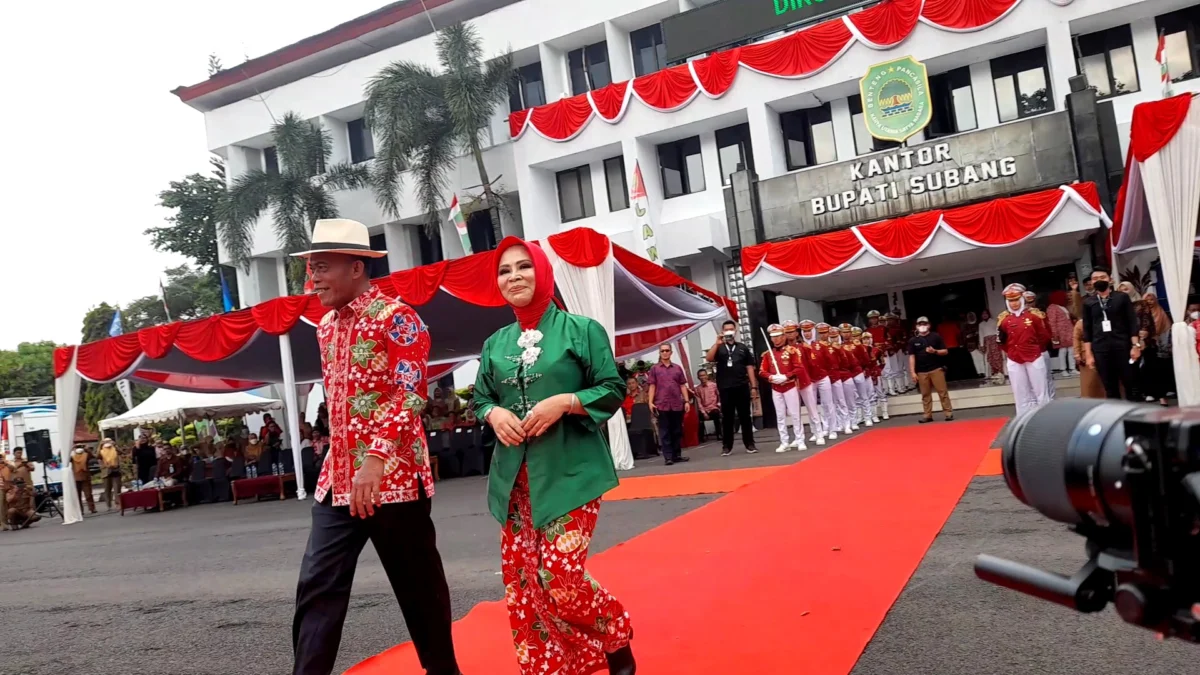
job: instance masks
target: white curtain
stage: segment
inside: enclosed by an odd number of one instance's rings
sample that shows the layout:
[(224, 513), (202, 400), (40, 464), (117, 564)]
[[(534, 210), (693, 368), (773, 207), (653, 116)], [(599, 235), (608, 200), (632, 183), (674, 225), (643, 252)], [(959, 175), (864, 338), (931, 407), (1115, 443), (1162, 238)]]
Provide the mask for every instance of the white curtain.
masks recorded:
[(291, 345), (289, 334), (285, 333), (279, 337), (280, 354), (283, 378), (283, 391), (288, 438), (291, 444), (296, 480), (297, 499), (302, 500), (307, 497), (304, 485), (302, 454), (300, 439), (299, 419), (300, 409), (298, 402)]
[(1186, 307), (1200, 201), (1200, 119), (1200, 106), (1193, 102), (1186, 120), (1175, 136), (1157, 153), (1141, 164), (1143, 186), (1160, 257), (1169, 305), (1174, 323), (1171, 336), (1180, 406), (1200, 406), (1200, 367), (1195, 352), (1195, 332), (1186, 322)]
[[(570, 312), (592, 318), (599, 322), (608, 334), (611, 348), (615, 349), (614, 264), (610, 245), (609, 251), (602, 265), (590, 268), (582, 268), (566, 263), (554, 252), (552, 246), (545, 246), (544, 250), (553, 267), (556, 284), (567, 307)], [(608, 421), (610, 448), (616, 470), (628, 470), (634, 468), (634, 462), (623, 415), (619, 412)]]
[(74, 436), (81, 391), (81, 379), (76, 368), (77, 349), (69, 368), (55, 382), (56, 404), (58, 427), (58, 447), (53, 449), (60, 455), (63, 494), (63, 509), (64, 525), (83, 521), (81, 508), (70, 463), (70, 455), (74, 445)]

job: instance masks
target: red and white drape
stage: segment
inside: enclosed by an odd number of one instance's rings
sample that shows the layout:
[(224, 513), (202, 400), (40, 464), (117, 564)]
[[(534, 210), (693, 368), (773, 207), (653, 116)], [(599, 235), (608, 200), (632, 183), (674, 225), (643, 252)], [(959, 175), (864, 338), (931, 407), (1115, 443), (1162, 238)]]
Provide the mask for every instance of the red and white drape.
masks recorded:
[(942, 230), (969, 244), (982, 247), (1001, 247), (1013, 245), (1034, 236), (1051, 222), (1069, 201), (1109, 224), (1109, 219), (1101, 207), (1095, 184), (1087, 182), (952, 209), (930, 211), (782, 242), (771, 242), (743, 248), (741, 266), (748, 281), (764, 268), (793, 279), (818, 277), (838, 272), (867, 252), (887, 264), (899, 264), (915, 258), (929, 246), (938, 231)]
[[(964, 32), (982, 30), (1001, 20), (1019, 4), (1022, 0), (886, 0), (880, 4), (860, 12), (823, 22), (777, 39), (727, 50), (653, 73), (541, 106), (512, 113), (509, 118), (510, 134), (515, 141), (531, 128), (545, 139), (562, 142), (575, 138), (595, 116), (612, 125), (620, 121), (634, 98), (648, 107), (661, 112), (670, 112), (686, 106), (700, 93), (711, 99), (721, 98), (733, 86), (740, 67), (774, 77), (794, 79), (813, 76), (828, 67), (857, 41), (877, 51), (894, 48), (911, 36), (920, 22), (945, 31)], [(1068, 5), (1073, 0), (1048, 0), (1057, 5)]]
[(1186, 309), (1197, 231), (1197, 221), (1200, 208), (1200, 107), (1192, 93), (1140, 105), (1134, 108), (1124, 181), (1118, 196), (1117, 224), (1113, 229), (1114, 249), (1117, 253), (1155, 246), (1158, 250), (1166, 294), (1174, 323), (1171, 332), (1179, 404), (1186, 406), (1200, 405), (1200, 364), (1195, 355), (1196, 333), (1187, 323)]

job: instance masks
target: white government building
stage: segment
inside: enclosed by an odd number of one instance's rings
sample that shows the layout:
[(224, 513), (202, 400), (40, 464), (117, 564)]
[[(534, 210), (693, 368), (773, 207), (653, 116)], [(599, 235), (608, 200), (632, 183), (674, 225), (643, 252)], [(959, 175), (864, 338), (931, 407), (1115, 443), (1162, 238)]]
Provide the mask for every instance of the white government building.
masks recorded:
[[(596, 4), (542, 0), (404, 0), (173, 92), (204, 115), (209, 150), (226, 159), (230, 181), (251, 168), (278, 168), (269, 132), (274, 116), (292, 110), (330, 131), (334, 161), (370, 162), (374, 141), (361, 122), (366, 81), (392, 61), (411, 60), (437, 67), (432, 27), (469, 20), (478, 28), (487, 56), (511, 49), (516, 69), (509, 104), (496, 109), (483, 157), (507, 204), (502, 231), (534, 239), (579, 226), (595, 228), (631, 250), (641, 251), (628, 193), (636, 162), (642, 167), (660, 256), (684, 276), (748, 305), (755, 333), (763, 321), (800, 317), (860, 315), (867, 307), (899, 307), (910, 318), (952, 295), (969, 308), (999, 307), (1002, 281), (1019, 278), (1044, 287), (1073, 270), (1086, 271), (1101, 240), (1100, 219), (1073, 211), (1022, 244), (980, 252), (936, 243), (907, 263), (887, 265), (859, 261), (832, 275), (797, 279), (766, 270), (750, 279), (741, 277), (740, 249), (753, 243), (785, 240), (916, 211), (1009, 196), (1102, 176), (1101, 202), (1111, 212), (1134, 104), (1161, 97), (1160, 68), (1155, 58), (1159, 32), (1163, 32), (1175, 92), (1200, 90), (1200, 5), (1190, 0), (888, 0), (908, 25), (907, 38), (890, 47), (872, 43), (885, 29), (855, 18), (882, 3), (857, 0), (611, 0)], [(907, 147), (938, 140), (965, 164), (1012, 158), (1013, 173), (982, 191), (947, 189), (924, 201), (913, 195), (882, 208), (857, 206), (816, 217), (811, 202), (841, 193), (860, 171), (857, 162), (896, 147), (870, 138), (863, 123), (859, 81), (874, 64), (910, 56), (926, 64), (935, 118)], [(843, 32), (830, 21), (843, 24), (851, 36), (802, 77), (776, 77), (743, 59), (731, 87), (677, 100), (659, 91), (670, 111), (653, 110), (647, 103), (668, 78), (641, 79), (625, 96), (588, 98), (586, 93), (740, 45), (754, 45), (817, 25), (829, 42)], [(438, 260), (439, 248), (420, 232), (420, 207), (407, 180), (399, 221), (383, 216), (369, 190), (337, 193), (340, 214), (368, 224), (392, 271)], [(241, 302), (249, 305), (284, 292), (284, 259), (266, 216), (256, 229), (249, 271), (237, 271)], [(1073, 77), (1083, 74), (1098, 96), (1100, 146), (1073, 133), (1080, 111), (1066, 109)], [(584, 127), (563, 117), (564, 105), (509, 121), (509, 114), (581, 95), (576, 104), (609, 112), (614, 120), (592, 119)], [(472, 157), (461, 157), (451, 181), (460, 198), (480, 182)], [(734, 194), (739, 177), (758, 182), (756, 203), (748, 205)], [(451, 226), (443, 226), (440, 248), (448, 258), (463, 254)], [(722, 73), (698, 67), (673, 74), (712, 84)], [(715, 335), (709, 330), (690, 339), (693, 364)], [(1059, 135), (1058, 155), (1046, 149), (1046, 135)], [(1015, 137), (1030, 147), (1001, 147)]]

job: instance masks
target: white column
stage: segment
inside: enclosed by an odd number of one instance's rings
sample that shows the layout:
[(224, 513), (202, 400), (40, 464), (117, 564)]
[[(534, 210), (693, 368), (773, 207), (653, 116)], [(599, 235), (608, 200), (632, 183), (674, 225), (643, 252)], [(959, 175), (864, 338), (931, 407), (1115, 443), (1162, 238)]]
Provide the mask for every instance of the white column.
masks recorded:
[(516, 165), (517, 183), (520, 187), (520, 210), (525, 238), (536, 240), (558, 232), (561, 226), (553, 171), (528, 166)]
[(619, 82), (632, 79), (634, 75), (632, 56), (632, 50), (629, 32), (610, 21), (604, 23), (606, 43), (612, 81)]
[(323, 115), (317, 118), (318, 123), (329, 135), (331, 142), (331, 154), (327, 161), (328, 164), (347, 163), (351, 161), (347, 124), (335, 118)]
[(798, 304), (795, 298), (781, 294), (776, 296), (777, 312), (780, 325), (789, 320), (794, 321), (799, 321), (800, 317), (798, 308)]
[(224, 154), (226, 167), (226, 180), (227, 186), (232, 185), (233, 181), (253, 169), (262, 169), (261, 151), (236, 145), (226, 146)]
[(853, 159), (858, 155), (854, 137), (854, 132), (848, 99), (843, 98), (830, 101), (831, 115), (834, 129), (836, 150), (838, 161), (844, 161)]
[(999, 124), (999, 115), (996, 100), (994, 85), (989, 61), (980, 62), (969, 66), (971, 80), (972, 94), (974, 100), (977, 123), (980, 129), (992, 127)]
[(594, 213), (598, 216), (610, 214), (608, 195), (607, 177), (604, 170), (604, 160), (598, 160), (589, 163), (590, 180), (591, 184), (594, 204)]
[(685, 12), (695, 8), (696, 6), (693, 0), (678, 0), (679, 13)]
[(388, 255), (389, 270), (394, 273), (420, 266), (416, 228), (420, 225), (407, 225), (396, 223), (384, 224), (383, 228)]
[[(722, 178), (719, 157), (715, 135), (715, 131), (710, 131), (699, 134), (705, 183), (705, 190), (722, 189)], [(643, 177), (646, 172), (643, 167)]]
[(278, 297), (289, 295), (289, 290), (287, 275), (287, 263), (290, 258), (268, 258), (269, 264), (273, 264), (277, 279)]
[(260, 292), (258, 286), (256, 277), (242, 268), (240, 265), (235, 268), (239, 302), (242, 309), (258, 303), (260, 300)]
[(807, 319), (819, 323), (823, 321), (823, 308), (822, 303), (798, 298), (795, 301), (798, 313), (801, 319)]
[[(55, 380), (55, 395), (57, 415), (59, 447), (58, 452), (61, 466), (63, 493), (63, 524), (70, 524), (83, 521), (83, 517), (70, 462), (70, 453), (74, 446), (73, 442), (78, 413), (79, 401), (81, 393), (81, 378), (76, 368), (77, 348), (69, 367), (63, 375)], [(34, 489), (30, 484), (29, 489)]]
[(288, 437), (291, 445), (294, 463), (297, 488), (297, 499), (302, 500), (306, 498), (303, 475), (302, 452), (300, 446), (300, 432), (299, 417), (300, 413), (294, 373), (294, 365), (289, 334), (285, 333), (279, 337), (281, 364), (283, 376), (283, 390)]
[(779, 176), (787, 172), (784, 141), (779, 114), (765, 104), (752, 103), (746, 107), (751, 140), (751, 149), (754, 158), (755, 172), (761, 180)]
[(1130, 24), (1134, 54), (1139, 82), (1140, 90), (1157, 93), (1161, 92), (1161, 73), (1159, 64), (1154, 59), (1157, 49), (1158, 38), (1156, 22), (1154, 16), (1147, 16), (1133, 20)]
[(547, 103), (555, 102), (564, 97), (572, 95), (569, 81), (566, 57), (563, 51), (557, 49), (545, 43), (540, 43), (539, 48), (539, 54), (541, 66), (544, 90)]
[(1046, 27), (1047, 43), (1046, 49), (1050, 78), (1051, 98), (1054, 110), (1062, 110), (1065, 106), (1065, 96), (1070, 92), (1069, 79), (1079, 73), (1074, 53), (1069, 23), (1063, 22), (1050, 24)]

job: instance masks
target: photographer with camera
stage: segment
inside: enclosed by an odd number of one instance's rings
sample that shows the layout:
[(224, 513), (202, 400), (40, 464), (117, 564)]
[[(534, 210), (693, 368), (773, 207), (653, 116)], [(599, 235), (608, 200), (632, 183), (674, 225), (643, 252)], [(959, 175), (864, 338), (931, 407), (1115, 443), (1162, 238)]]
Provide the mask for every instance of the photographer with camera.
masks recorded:
[(1122, 399), (1121, 388), (1124, 387), (1124, 398), (1131, 401), (1135, 400), (1133, 364), (1141, 357), (1141, 348), (1136, 311), (1130, 298), (1125, 292), (1113, 292), (1108, 269), (1098, 265), (1093, 270), (1091, 278), (1095, 294), (1086, 298), (1083, 304), (1083, 349), (1087, 367), (1096, 369), (1109, 399)]

